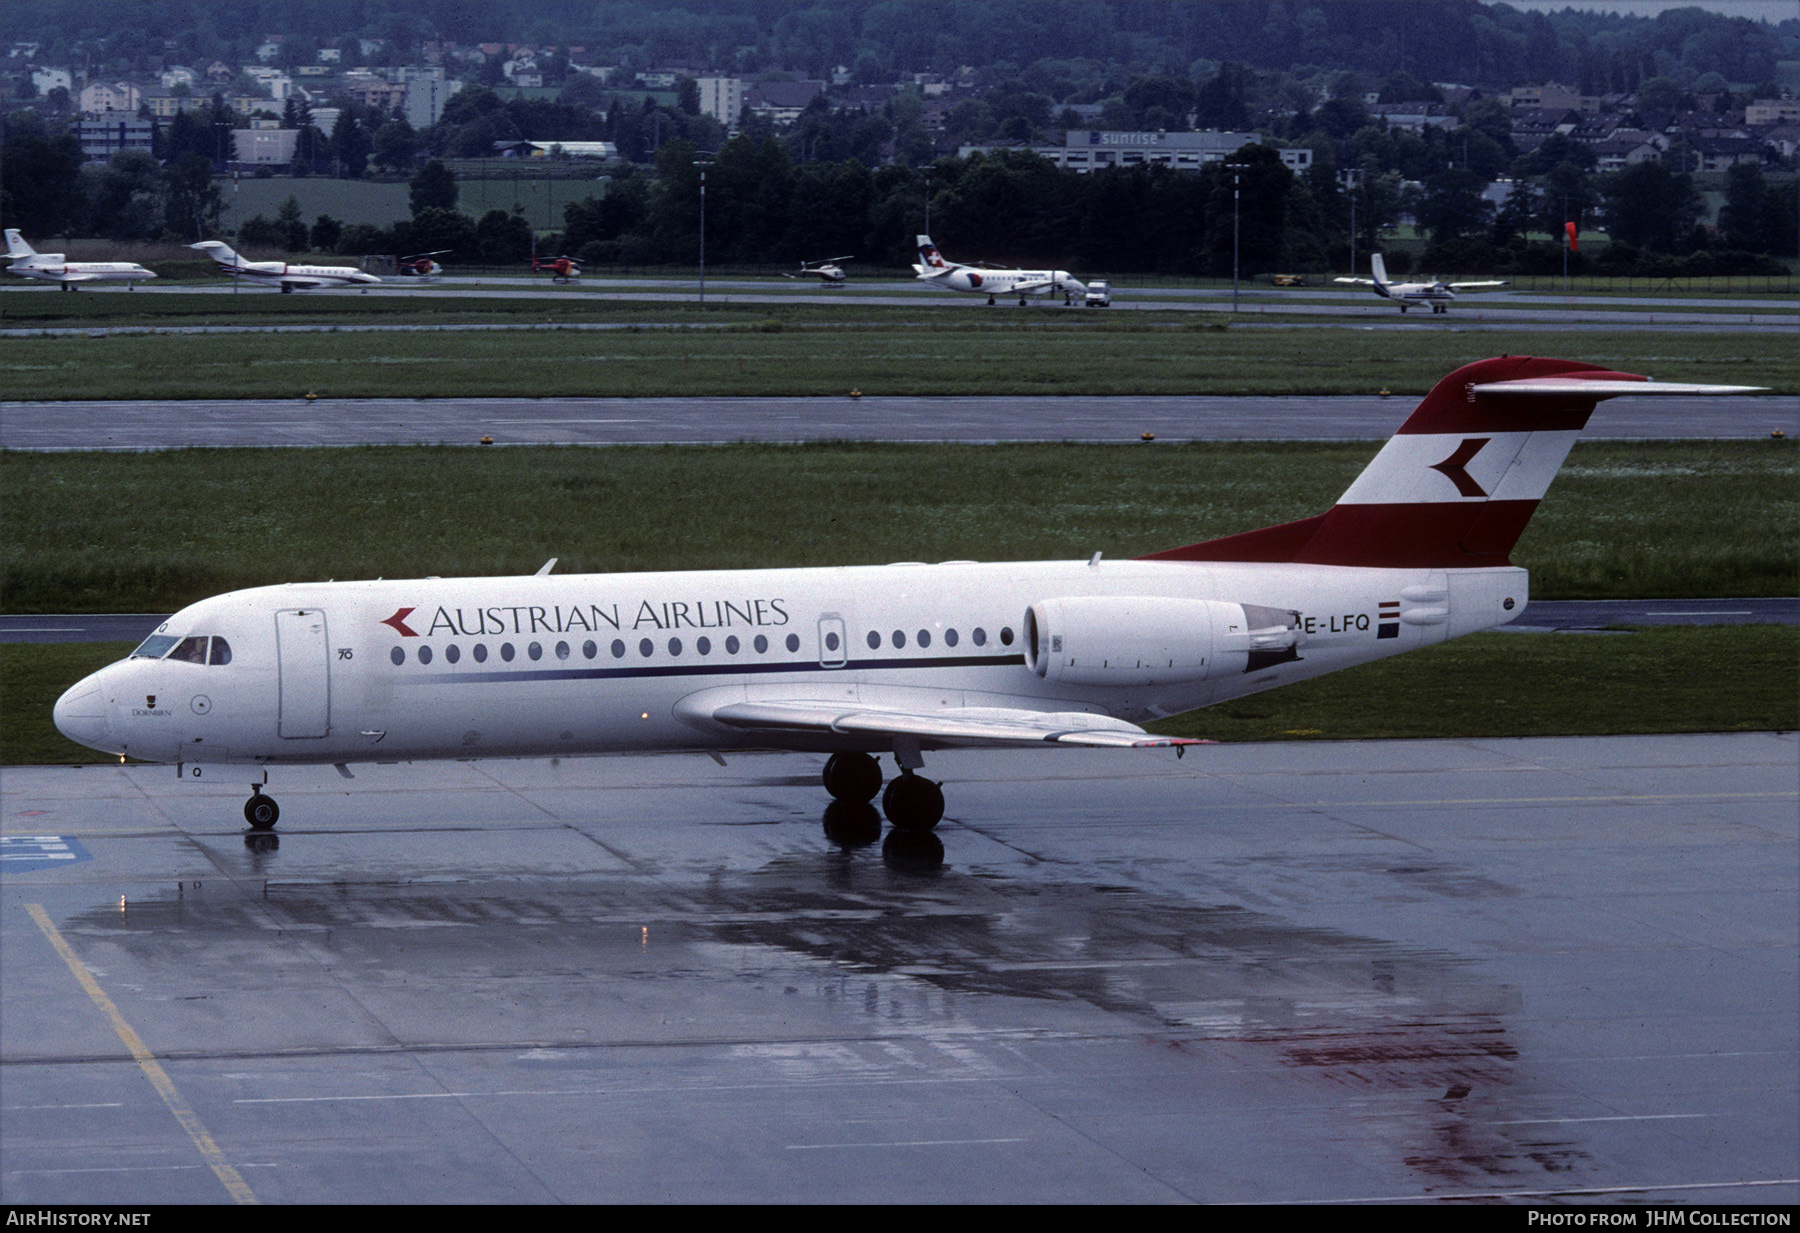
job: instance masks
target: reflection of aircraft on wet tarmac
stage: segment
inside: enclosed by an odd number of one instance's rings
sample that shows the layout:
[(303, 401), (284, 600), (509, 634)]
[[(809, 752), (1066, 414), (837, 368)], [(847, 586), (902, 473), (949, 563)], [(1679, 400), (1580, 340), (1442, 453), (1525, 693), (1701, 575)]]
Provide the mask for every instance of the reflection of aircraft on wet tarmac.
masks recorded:
[(453, 250), (437, 250), (432, 252), (416, 254), (399, 258), (396, 262), (396, 273), (411, 280), (422, 281), (434, 280), (445, 272), (441, 264), (435, 261), (436, 257), (443, 255)]
[(913, 267), (919, 280), (941, 290), (987, 295), (989, 305), (995, 304), (997, 296), (1018, 297), (1020, 306), (1025, 306), (1027, 296), (1063, 296), (1065, 306), (1072, 304), (1075, 296), (1085, 296), (1088, 287), (1065, 270), (1027, 270), (1009, 267), (955, 263), (945, 259), (927, 235), (917, 235), (919, 261)]
[(1508, 555), (1597, 402), (1617, 395), (1735, 395), (1749, 386), (1661, 384), (1567, 360), (1515, 357), (1473, 362), (1442, 379), (1332, 508), (1317, 516), (1120, 561), (1088, 560), (550, 576), (551, 562), (533, 576), (301, 583), (233, 592), (191, 605), (171, 617), (130, 656), (76, 683), (54, 705), (62, 733), (97, 750), (150, 761), (258, 768), (245, 814), (254, 829), (273, 827), (279, 809), (261, 790), (270, 766), (378, 761), (770, 748), (826, 752), (825, 790), (865, 815), (885, 776), (874, 754), (890, 753), (900, 773), (887, 782), (881, 808), (901, 830), (929, 831), (944, 813), (941, 786), (918, 775), (925, 751), (959, 747), (1181, 747), (1196, 742), (1149, 733), (1140, 724), (1502, 625), (1525, 610), (1529, 579)]
[(66, 262), (62, 253), (39, 253), (23, 239), (20, 230), (6, 228), (7, 255), (12, 260), (6, 271), (10, 273), (39, 280), (58, 283), (62, 290), (75, 291), (83, 283), (101, 281), (124, 281), (133, 290), (137, 281), (155, 279), (157, 275), (135, 262)]
[(279, 286), (282, 292), (359, 284), (372, 284), (382, 282), (380, 278), (352, 267), (319, 266), (288, 263), (284, 261), (252, 262), (246, 260), (226, 244), (218, 241), (205, 241), (187, 246), (203, 252), (213, 259), (218, 272), (232, 277)]
[(1371, 286), (1377, 295), (1397, 302), (1403, 314), (1409, 306), (1429, 305), (1435, 314), (1445, 313), (1460, 291), (1508, 286), (1507, 280), (1490, 280), (1469, 282), (1447, 283), (1435, 280), (1410, 283), (1396, 283), (1388, 281), (1383, 254), (1377, 253), (1371, 257), (1372, 279), (1341, 277), (1335, 279), (1336, 283)]
[(552, 258), (543, 258), (533, 257), (531, 263), (531, 272), (546, 272), (550, 274), (553, 282), (566, 283), (579, 279), (581, 275), (581, 265), (576, 259), (566, 256)]
[(823, 286), (840, 286), (846, 283), (847, 277), (845, 272), (838, 263), (853, 259), (852, 256), (839, 256), (815, 264), (801, 263), (798, 273), (784, 273), (784, 277), (795, 279), (816, 277)]

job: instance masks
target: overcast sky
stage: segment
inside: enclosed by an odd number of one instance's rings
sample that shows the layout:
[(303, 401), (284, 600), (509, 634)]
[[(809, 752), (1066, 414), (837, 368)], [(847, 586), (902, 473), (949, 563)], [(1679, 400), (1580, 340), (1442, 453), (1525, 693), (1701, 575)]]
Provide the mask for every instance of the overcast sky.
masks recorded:
[(1514, 8), (1539, 11), (1557, 11), (1567, 8), (1589, 11), (1615, 12), (1636, 16), (1654, 16), (1666, 9), (1688, 7), (1697, 7), (1730, 16), (1775, 22), (1791, 19), (1800, 19), (1800, 0), (1505, 0)]

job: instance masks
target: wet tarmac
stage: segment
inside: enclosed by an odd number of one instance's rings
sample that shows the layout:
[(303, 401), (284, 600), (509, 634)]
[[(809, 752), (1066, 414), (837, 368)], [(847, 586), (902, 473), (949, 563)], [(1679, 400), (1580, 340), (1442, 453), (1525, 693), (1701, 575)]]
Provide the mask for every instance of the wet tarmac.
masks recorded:
[(268, 788), (284, 805), (278, 835), (248, 844), (239, 817), (244, 775), (181, 781), (166, 767), (6, 768), (0, 775), (0, 1198), (12, 1203), (285, 1202), (1286, 1202), (1427, 1201), (1793, 1203), (1800, 1195), (1796, 736), (1757, 735), (1233, 745), (1166, 751), (932, 754), (926, 772), (946, 780), (950, 814), (934, 836), (905, 843), (853, 809), (826, 814), (815, 757), (787, 754), (515, 761), (279, 770)]

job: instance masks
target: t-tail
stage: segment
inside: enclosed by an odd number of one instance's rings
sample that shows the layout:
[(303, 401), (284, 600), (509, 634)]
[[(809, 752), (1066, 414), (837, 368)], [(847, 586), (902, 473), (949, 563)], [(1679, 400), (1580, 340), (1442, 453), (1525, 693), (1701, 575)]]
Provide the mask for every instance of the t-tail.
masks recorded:
[(1440, 381), (1329, 511), (1309, 518), (1152, 554), (1146, 559), (1178, 561), (1283, 562), (1329, 566), (1448, 569), (1510, 566), (1510, 553), (1599, 400), (1621, 395), (1725, 395), (1758, 392), (1760, 387), (1664, 383), (1579, 362), (1549, 358), (1503, 357), (1470, 363)]
[(4, 233), (7, 244), (7, 257), (17, 260), (29, 258), (38, 255), (35, 249), (27, 242), (23, 240), (21, 233), (18, 229), (5, 229)]
[(243, 267), (247, 264), (231, 247), (220, 241), (204, 241), (187, 246), (193, 249), (205, 252), (224, 272)]

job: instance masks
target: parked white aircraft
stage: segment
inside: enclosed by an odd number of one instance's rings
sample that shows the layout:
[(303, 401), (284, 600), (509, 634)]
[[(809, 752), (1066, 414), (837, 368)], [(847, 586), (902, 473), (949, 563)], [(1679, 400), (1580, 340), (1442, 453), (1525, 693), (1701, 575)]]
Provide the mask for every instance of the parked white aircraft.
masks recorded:
[(1074, 297), (1086, 295), (1087, 286), (1064, 270), (1027, 270), (1012, 268), (967, 265), (946, 261), (927, 235), (917, 235), (917, 241), (920, 261), (912, 267), (920, 280), (942, 290), (987, 295), (989, 305), (995, 304), (997, 296), (1018, 296), (1020, 305), (1025, 306), (1027, 295), (1046, 296), (1062, 296), (1066, 305), (1073, 303)]
[(1598, 400), (1618, 395), (1724, 395), (1752, 387), (1656, 383), (1577, 362), (1519, 357), (1477, 361), (1443, 378), (1331, 509), (1313, 517), (1122, 561), (1091, 560), (549, 576), (554, 560), (533, 576), (297, 583), (237, 591), (199, 602), (174, 615), (130, 655), (73, 685), (54, 705), (54, 723), (70, 739), (112, 754), (256, 778), (244, 814), (254, 829), (273, 827), (280, 809), (262, 790), (271, 766), (379, 761), (760, 747), (829, 752), (823, 787), (841, 801), (868, 802), (884, 779), (874, 754), (891, 753), (900, 770), (883, 795), (884, 812), (901, 829), (931, 829), (944, 811), (940, 786), (916, 774), (928, 749), (1007, 746), (1167, 747), (1196, 743), (1147, 733), (1139, 724), (1508, 623), (1526, 607), (1529, 580), (1508, 554)]
[(325, 287), (378, 283), (382, 281), (379, 277), (348, 266), (319, 266), (292, 264), (282, 261), (248, 262), (226, 244), (218, 241), (205, 241), (187, 246), (204, 252), (212, 258), (221, 274), (279, 286), (282, 292), (289, 293), (297, 289), (315, 289)]
[(819, 279), (822, 286), (840, 286), (846, 283), (847, 275), (838, 263), (851, 260), (851, 255), (831, 258), (815, 264), (801, 263), (798, 273), (784, 273), (785, 278), (798, 279), (813, 277)]
[(63, 290), (76, 291), (81, 283), (97, 281), (126, 281), (129, 289), (134, 289), (136, 282), (157, 278), (156, 274), (138, 264), (129, 262), (66, 262), (62, 253), (39, 253), (23, 239), (18, 229), (6, 229), (7, 254), (12, 260), (7, 272), (31, 278), (59, 283)]
[(1397, 301), (1403, 314), (1409, 306), (1429, 305), (1434, 313), (1447, 313), (1450, 303), (1456, 299), (1459, 292), (1473, 289), (1508, 286), (1507, 280), (1492, 280), (1452, 283), (1436, 281), (1405, 283), (1393, 283), (1388, 280), (1383, 255), (1377, 252), (1371, 257), (1372, 279), (1339, 277), (1334, 280), (1338, 283), (1372, 287), (1378, 296)]

